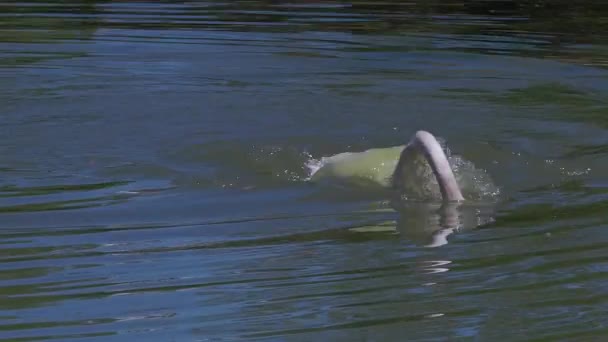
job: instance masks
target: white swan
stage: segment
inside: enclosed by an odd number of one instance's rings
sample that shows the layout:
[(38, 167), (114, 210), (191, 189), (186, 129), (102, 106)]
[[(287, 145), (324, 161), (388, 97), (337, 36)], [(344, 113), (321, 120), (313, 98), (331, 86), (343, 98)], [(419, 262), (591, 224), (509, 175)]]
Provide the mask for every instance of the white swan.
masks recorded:
[(311, 181), (319, 181), (323, 179), (336, 179), (359, 184), (372, 184), (399, 190), (406, 189), (411, 182), (421, 182), (412, 175), (409, 167), (419, 156), (423, 156), (430, 167), (437, 181), (444, 202), (459, 202), (465, 200), (446, 156), (441, 146), (433, 134), (422, 130), (416, 132), (407, 145), (381, 149), (372, 149), (357, 153), (343, 153), (321, 160), (321, 167), (311, 175)]
[[(475, 168), (473, 164), (457, 156), (450, 156), (450, 160), (434, 135), (426, 131), (417, 131), (406, 146), (372, 149), (355, 153), (347, 152), (324, 158), (317, 162), (310, 179), (314, 182), (330, 181), (332, 183), (396, 190), (399, 195), (405, 194), (407, 199), (416, 198), (441, 198), (444, 203), (412, 201), (401, 201), (402, 197), (395, 201), (391, 201), (391, 207), (399, 213), (397, 221), (391, 220), (349, 228), (349, 231), (360, 233), (390, 233), (405, 236), (419, 244), (428, 247), (438, 247), (448, 243), (448, 236), (455, 232), (476, 227), (493, 221), (493, 208), (491, 204), (499, 193), (499, 189), (493, 183), (485, 171)], [(485, 198), (490, 206), (480, 206), (479, 198)], [(463, 189), (470, 201), (464, 202)], [(457, 180), (451, 165), (457, 170)], [(384, 211), (372, 208), (371, 212)]]

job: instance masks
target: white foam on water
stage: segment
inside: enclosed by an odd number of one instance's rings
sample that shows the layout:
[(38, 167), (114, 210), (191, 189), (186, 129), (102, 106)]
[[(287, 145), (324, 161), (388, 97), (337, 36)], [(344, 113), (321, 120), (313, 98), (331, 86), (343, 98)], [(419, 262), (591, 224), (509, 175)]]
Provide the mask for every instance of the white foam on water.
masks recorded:
[(319, 160), (320, 159), (315, 159), (311, 156), (310, 155), (310, 159), (306, 161), (304, 165), (308, 172), (308, 176), (303, 180), (308, 181), (309, 181), (316, 172), (322, 168), (325, 163), (327, 159), (327, 157), (323, 157)]

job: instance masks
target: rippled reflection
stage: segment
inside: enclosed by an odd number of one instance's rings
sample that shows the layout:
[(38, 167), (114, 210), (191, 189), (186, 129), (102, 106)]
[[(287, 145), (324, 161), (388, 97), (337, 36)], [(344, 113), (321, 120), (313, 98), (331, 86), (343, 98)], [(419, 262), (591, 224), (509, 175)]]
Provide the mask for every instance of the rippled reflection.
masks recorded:
[(493, 221), (493, 209), (489, 203), (481, 206), (465, 205), (458, 203), (445, 203), (443, 204), (406, 204), (398, 208), (399, 216), (397, 223), (397, 230), (403, 235), (421, 245), (428, 247), (438, 247), (448, 243), (448, 237), (453, 233), (470, 230)]

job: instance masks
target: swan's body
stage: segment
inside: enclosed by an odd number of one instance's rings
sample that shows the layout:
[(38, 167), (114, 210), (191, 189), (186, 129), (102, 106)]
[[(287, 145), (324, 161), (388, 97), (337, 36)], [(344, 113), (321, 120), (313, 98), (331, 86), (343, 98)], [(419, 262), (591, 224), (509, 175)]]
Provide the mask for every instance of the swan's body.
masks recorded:
[(372, 184), (402, 190), (406, 188), (413, 182), (420, 182), (420, 179), (416, 179), (408, 165), (422, 156), (430, 167), (435, 177), (444, 201), (462, 201), (464, 198), (447, 158), (441, 146), (431, 133), (424, 131), (418, 131), (407, 145), (381, 149), (372, 149), (357, 153), (342, 153), (322, 160), (322, 167), (312, 175), (311, 180), (316, 181), (329, 178), (362, 184)]
[(370, 149), (362, 152), (347, 152), (334, 155), (334, 156), (322, 158), (321, 162), (322, 166), (311, 175), (311, 180), (315, 182), (328, 179), (337, 180), (347, 183), (352, 183), (362, 185), (385, 187), (390, 187), (392, 176), (396, 168), (399, 157), (405, 146), (404, 145), (395, 147)]

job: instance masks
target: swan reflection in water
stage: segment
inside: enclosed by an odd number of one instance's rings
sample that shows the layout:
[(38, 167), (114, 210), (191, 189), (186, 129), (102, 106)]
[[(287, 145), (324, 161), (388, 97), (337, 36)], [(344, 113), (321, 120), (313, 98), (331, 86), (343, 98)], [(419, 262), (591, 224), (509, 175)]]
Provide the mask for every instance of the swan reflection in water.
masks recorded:
[(361, 226), (350, 228), (350, 231), (358, 233), (376, 233), (381, 232), (398, 234), (420, 246), (429, 247), (439, 247), (448, 243), (448, 236), (454, 233), (475, 229), (480, 226), (493, 222), (494, 211), (492, 205), (476, 205), (459, 202), (430, 203), (426, 202), (393, 202), (392, 206), (398, 215), (396, 220), (385, 221), (377, 224)]
[(490, 206), (479, 206), (455, 202), (446, 202), (442, 203), (405, 203), (401, 207), (395, 206), (399, 216), (396, 222), (396, 229), (399, 233), (418, 244), (428, 247), (436, 247), (444, 245), (448, 243), (447, 237), (456, 232), (470, 230), (493, 221), (493, 208)]

